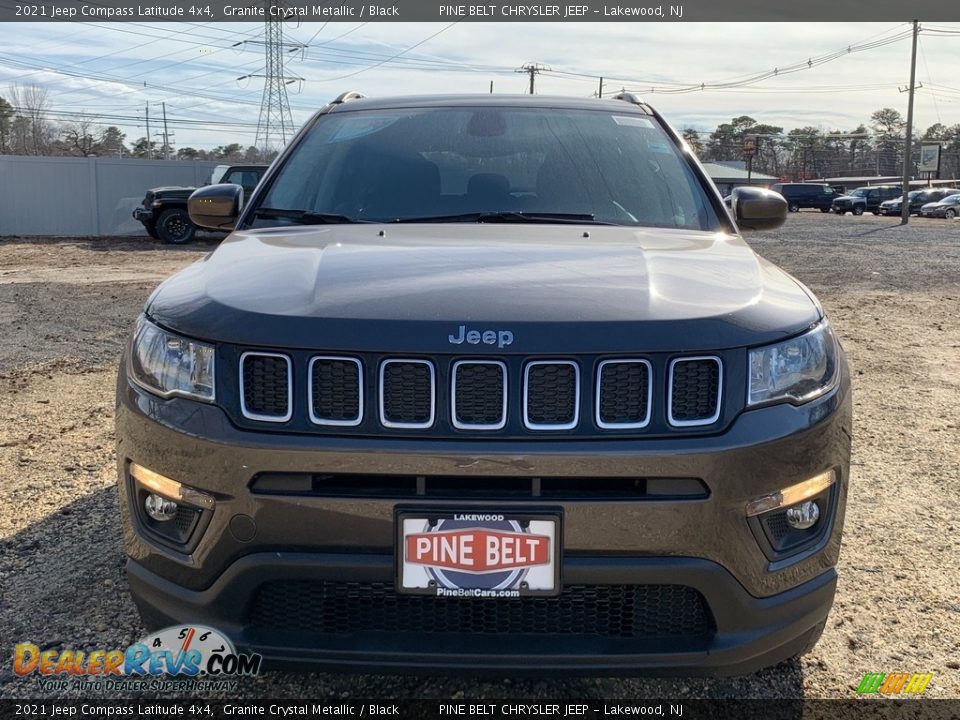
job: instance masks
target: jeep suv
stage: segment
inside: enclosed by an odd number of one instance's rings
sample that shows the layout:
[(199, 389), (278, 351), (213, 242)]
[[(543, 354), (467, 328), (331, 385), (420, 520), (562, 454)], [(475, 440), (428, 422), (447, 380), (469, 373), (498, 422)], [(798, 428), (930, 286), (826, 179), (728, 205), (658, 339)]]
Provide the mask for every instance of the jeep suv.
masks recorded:
[[(146, 231), (151, 237), (173, 244), (184, 244), (192, 241), (197, 228), (190, 220), (187, 209), (187, 200), (196, 188), (180, 186), (164, 186), (148, 190), (141, 205), (133, 210), (133, 217), (142, 223)], [(249, 197), (267, 169), (267, 165), (237, 165), (235, 166), (218, 166), (210, 179), (219, 183), (227, 183), (240, 185)]]
[(834, 597), (850, 460), (851, 392), (845, 357), (818, 301), (801, 283), (751, 250), (739, 230), (777, 227), (787, 218), (783, 197), (760, 188), (736, 188), (729, 213), (702, 167), (659, 114), (629, 93), (605, 100), (498, 95), (365, 99), (352, 92), (322, 108), (291, 141), (242, 210), (240, 186), (201, 187), (189, 201), (197, 225), (234, 231), (212, 254), (164, 281), (147, 300), (119, 368), (116, 422), (120, 498), (130, 589), (145, 623), (151, 628), (184, 622), (213, 626), (275, 667), (357, 670), (719, 674), (745, 673), (805, 652), (819, 639)]
[(845, 195), (841, 195), (833, 200), (831, 208), (837, 215), (843, 215), (849, 212), (857, 216), (869, 211), (876, 215), (880, 215), (880, 205), (885, 201), (898, 197), (902, 197), (902, 191), (900, 186), (886, 185), (888, 186), (869, 186), (858, 188)]
[(771, 186), (771, 190), (782, 195), (787, 202), (789, 212), (797, 212), (805, 208), (817, 209), (824, 213), (829, 212), (833, 201), (837, 196), (836, 191), (829, 185), (821, 183), (778, 183)]

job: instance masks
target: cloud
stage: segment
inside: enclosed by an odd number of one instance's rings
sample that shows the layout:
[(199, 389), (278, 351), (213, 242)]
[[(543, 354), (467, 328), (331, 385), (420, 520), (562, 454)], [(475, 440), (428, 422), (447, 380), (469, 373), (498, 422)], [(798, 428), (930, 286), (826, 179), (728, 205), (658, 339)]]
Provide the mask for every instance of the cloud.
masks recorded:
[[(290, 43), (313, 40), (307, 53), (287, 53), (287, 74), (305, 79), (287, 86), (295, 124), (303, 122), (329, 99), (350, 88), (375, 96), (432, 93), (486, 92), (492, 79), (496, 92), (524, 93), (529, 78), (514, 71), (527, 61), (541, 62), (559, 72), (537, 76), (537, 92), (586, 97), (595, 92), (603, 74), (607, 91), (623, 86), (638, 91), (676, 126), (710, 127), (742, 114), (785, 128), (814, 124), (848, 129), (868, 120), (873, 109), (888, 106), (904, 110), (906, 97), (896, 89), (908, 79), (909, 44), (906, 40), (736, 91), (662, 94), (650, 88), (726, 80), (784, 66), (907, 27), (872, 23), (622, 23), (460, 23), (448, 28), (445, 23), (345, 23), (286, 25), (285, 34)], [(167, 114), (196, 121), (237, 123), (233, 129), (187, 126), (177, 128), (177, 145), (203, 147), (253, 140), (263, 80), (255, 76), (238, 83), (238, 76), (262, 74), (261, 23), (179, 24), (147, 25), (136, 23), (94, 24), (18, 23), (0, 50), (0, 93), (11, 82), (34, 82), (48, 87), (52, 104), (59, 110), (83, 109), (103, 114), (131, 114), (138, 105), (167, 103)], [(918, 65), (918, 79), (949, 85), (960, 71), (954, 40), (921, 36), (925, 62)], [(917, 126), (957, 122), (955, 104), (935, 104), (931, 96), (917, 93)], [(440, 34), (408, 53), (402, 51), (442, 30)], [(132, 123), (123, 130), (133, 137), (142, 132)]]

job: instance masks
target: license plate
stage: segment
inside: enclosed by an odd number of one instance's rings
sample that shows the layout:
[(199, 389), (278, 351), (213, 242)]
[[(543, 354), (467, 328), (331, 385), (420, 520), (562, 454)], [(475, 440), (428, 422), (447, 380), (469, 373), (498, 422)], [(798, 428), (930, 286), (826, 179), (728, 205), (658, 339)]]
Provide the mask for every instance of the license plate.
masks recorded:
[(505, 598), (532, 595), (555, 595), (559, 593), (560, 515), (548, 513), (510, 513), (478, 511), (449, 512), (405, 511), (397, 514), (397, 590), (402, 593), (421, 594), (452, 598), (465, 597)]

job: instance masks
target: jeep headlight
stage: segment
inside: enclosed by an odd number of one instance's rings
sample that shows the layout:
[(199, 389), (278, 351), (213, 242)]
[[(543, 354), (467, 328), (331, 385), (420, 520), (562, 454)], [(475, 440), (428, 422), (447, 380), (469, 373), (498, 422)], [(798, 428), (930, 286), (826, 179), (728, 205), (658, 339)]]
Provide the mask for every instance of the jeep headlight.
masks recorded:
[(788, 401), (798, 404), (810, 401), (826, 393), (834, 387), (839, 376), (839, 352), (837, 340), (825, 319), (816, 327), (807, 333), (781, 343), (751, 350), (749, 356), (748, 406), (778, 401)]
[(134, 331), (128, 367), (128, 375), (132, 381), (149, 391), (162, 397), (181, 396), (212, 402), (215, 396), (214, 381), (215, 371), (213, 346), (187, 339), (161, 329), (141, 316)]

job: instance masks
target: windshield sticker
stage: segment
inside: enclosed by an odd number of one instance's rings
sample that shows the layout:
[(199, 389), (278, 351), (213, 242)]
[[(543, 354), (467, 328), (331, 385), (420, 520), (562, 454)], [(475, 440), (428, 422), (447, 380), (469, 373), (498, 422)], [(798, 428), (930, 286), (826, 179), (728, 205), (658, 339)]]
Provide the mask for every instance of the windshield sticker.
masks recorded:
[(654, 126), (652, 122), (646, 118), (634, 116), (611, 116), (614, 122), (619, 125), (645, 128), (652, 129)]
[(399, 120), (401, 116), (387, 116), (365, 117), (360, 113), (358, 116), (342, 118), (340, 126), (331, 134), (329, 142), (338, 142), (343, 140), (352, 139), (380, 131)]

